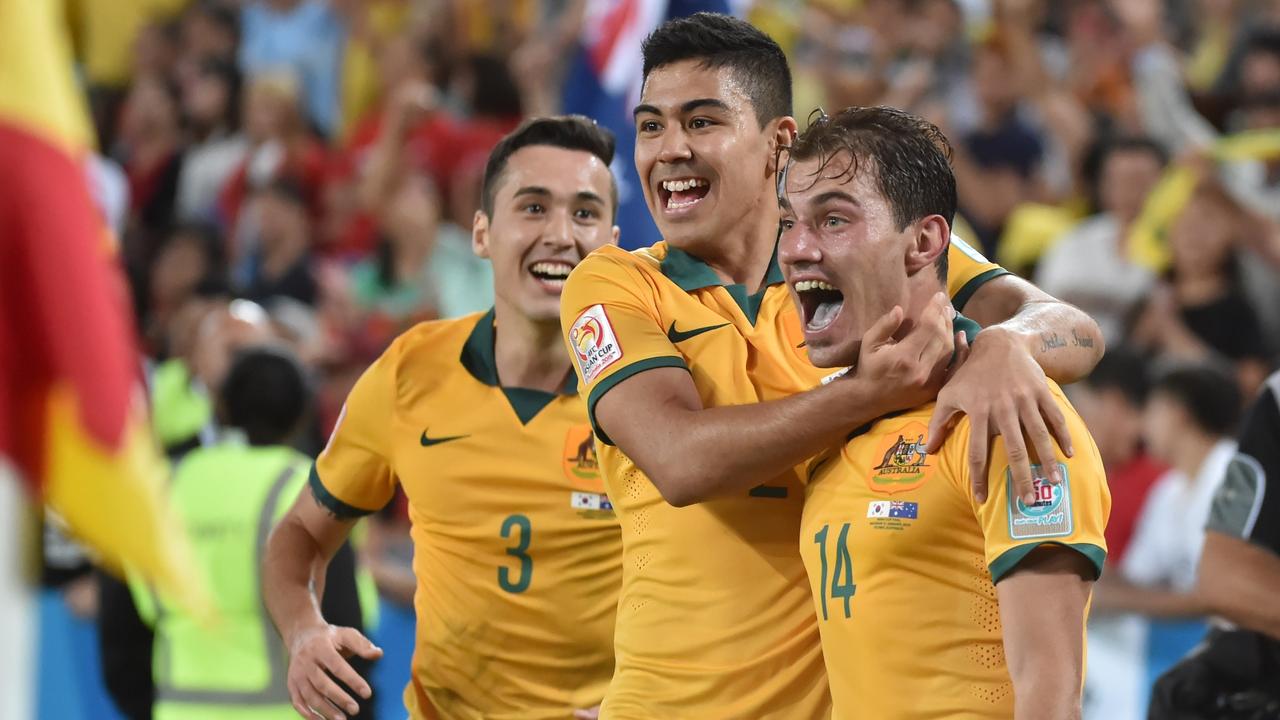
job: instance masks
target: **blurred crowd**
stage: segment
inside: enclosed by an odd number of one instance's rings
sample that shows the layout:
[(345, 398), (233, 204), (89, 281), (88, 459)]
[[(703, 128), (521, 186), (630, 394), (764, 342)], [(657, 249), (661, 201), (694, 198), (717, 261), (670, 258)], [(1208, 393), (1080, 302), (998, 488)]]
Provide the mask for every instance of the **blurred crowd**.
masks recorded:
[[(1094, 379), (1074, 389), (1073, 398), (1099, 441), (1115, 498), (1109, 541), (1117, 585), (1099, 587), (1095, 618), (1132, 612), (1194, 617), (1195, 604), (1155, 606), (1143, 593), (1189, 589), (1210, 492), (1241, 408), (1275, 365), (1280, 326), (1280, 6), (1277, 0), (756, 0), (741, 9), (788, 50), (796, 79), (795, 109), (802, 126), (811, 109), (883, 104), (904, 108), (935, 121), (951, 139), (962, 209), (956, 232), (998, 262), (1096, 317), (1110, 350)], [(357, 374), (401, 331), (416, 322), (486, 309), (493, 295), (490, 269), (470, 251), (470, 232), (486, 153), (522, 116), (556, 113), (591, 0), (66, 0), (68, 25), (100, 141), (92, 175), (100, 206), (118, 237), (148, 358), (156, 432), (173, 458), (218, 437), (214, 399), (237, 350), (267, 341), (289, 345), (310, 375), (315, 394), (307, 433), (295, 443), (304, 453), (317, 452)], [(403, 599), (413, 580), (384, 568), (375, 572), (387, 592)], [(1124, 649), (1126, 629), (1102, 628)], [(1125, 718), (1121, 711), (1094, 709), (1094, 717)]]

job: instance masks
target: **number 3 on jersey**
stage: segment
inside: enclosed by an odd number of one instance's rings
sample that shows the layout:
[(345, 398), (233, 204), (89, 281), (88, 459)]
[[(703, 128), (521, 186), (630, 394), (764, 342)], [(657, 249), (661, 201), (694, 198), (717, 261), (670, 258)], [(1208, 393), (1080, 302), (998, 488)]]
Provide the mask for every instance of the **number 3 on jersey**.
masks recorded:
[(510, 593), (521, 593), (529, 588), (533, 569), (533, 560), (527, 553), (531, 540), (531, 523), (525, 515), (516, 514), (507, 517), (501, 527), (501, 537), (514, 539), (515, 545), (506, 549), (507, 554), (520, 560), (517, 580), (511, 580), (512, 570), (504, 566), (498, 568), (498, 584), (504, 590)]
[(856, 591), (853, 574), (851, 556), (847, 544), (850, 523), (845, 523), (841, 528), (836, 542), (834, 570), (831, 574), (831, 583), (828, 589), (828, 568), (827, 543), (830, 526), (825, 524), (814, 536), (814, 542), (819, 545), (820, 563), (820, 580), (819, 587), (821, 599), (822, 619), (828, 621), (828, 598), (843, 599), (845, 619), (851, 618), (851, 600)]

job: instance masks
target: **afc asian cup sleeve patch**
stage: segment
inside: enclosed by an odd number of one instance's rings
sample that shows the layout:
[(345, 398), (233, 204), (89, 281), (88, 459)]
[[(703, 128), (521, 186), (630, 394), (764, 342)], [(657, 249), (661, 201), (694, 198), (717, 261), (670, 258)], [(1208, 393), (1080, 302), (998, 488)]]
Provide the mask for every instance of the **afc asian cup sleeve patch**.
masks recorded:
[(1010, 468), (1006, 466), (1004, 473), (1006, 480), (1006, 492), (1008, 507), (1009, 533), (1011, 538), (1016, 540), (1070, 536), (1075, 531), (1071, 503), (1070, 481), (1066, 464), (1057, 463), (1063, 482), (1057, 486), (1049, 482), (1041, 465), (1031, 465), (1036, 501), (1028, 506), (1015, 492)]
[(606, 369), (623, 358), (623, 352), (603, 305), (598, 304), (585, 309), (569, 330), (569, 338), (575, 360), (582, 375), (584, 384), (590, 385)]

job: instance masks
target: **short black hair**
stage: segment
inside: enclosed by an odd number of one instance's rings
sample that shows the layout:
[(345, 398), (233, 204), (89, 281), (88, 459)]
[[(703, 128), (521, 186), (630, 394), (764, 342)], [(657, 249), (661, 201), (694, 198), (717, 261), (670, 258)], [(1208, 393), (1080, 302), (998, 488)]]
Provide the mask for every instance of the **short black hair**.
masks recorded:
[(228, 426), (239, 429), (245, 433), (250, 444), (255, 446), (284, 444), (300, 426), (311, 400), (311, 390), (303, 369), (291, 354), (281, 348), (260, 346), (245, 349), (235, 358), (220, 391), (220, 397), (223, 420)]
[[(931, 215), (939, 215), (947, 221), (949, 227), (953, 224), (958, 202), (955, 177), (950, 164), (952, 148), (944, 134), (927, 120), (895, 108), (880, 106), (876, 107), (850, 107), (831, 116), (815, 110), (808, 128), (800, 134), (790, 151), (788, 164), (817, 159), (820, 165), (816, 181), (831, 163), (847, 155), (850, 163), (843, 173), (851, 178), (858, 172), (863, 162), (869, 161), (867, 168), (874, 173), (877, 186), (890, 205), (898, 230), (903, 230), (911, 223)], [(948, 252), (944, 251), (935, 263), (940, 279), (946, 281)]]
[[(581, 115), (564, 115), (528, 119), (501, 140), (491, 152), (485, 166), (481, 200), (483, 212), (492, 219), (497, 186), (511, 156), (520, 149), (532, 146), (548, 146), (587, 152), (597, 157), (608, 169), (614, 158), (616, 141), (612, 132), (599, 126), (595, 121)], [(611, 222), (616, 220), (618, 201), (617, 183), (610, 170), (611, 182)]]
[(1118, 346), (1113, 348), (1109, 348), (1090, 374), (1083, 381), (1086, 386), (1097, 391), (1108, 390), (1117, 390), (1136, 408), (1142, 408), (1149, 393), (1151, 381), (1148, 363), (1142, 355), (1133, 349), (1125, 346)]
[(646, 81), (653, 70), (684, 60), (698, 60), (708, 69), (731, 68), (748, 91), (760, 128), (773, 119), (792, 115), (792, 80), (787, 58), (777, 43), (765, 33), (745, 21), (723, 14), (700, 12), (689, 16), (666, 21), (653, 31), (642, 43), (643, 77)]
[(1163, 371), (1153, 383), (1152, 394), (1165, 394), (1185, 408), (1193, 420), (1202, 430), (1212, 435), (1223, 437), (1232, 435), (1238, 422), (1242, 405), (1242, 394), (1233, 376), (1227, 370), (1211, 363), (1177, 365)]

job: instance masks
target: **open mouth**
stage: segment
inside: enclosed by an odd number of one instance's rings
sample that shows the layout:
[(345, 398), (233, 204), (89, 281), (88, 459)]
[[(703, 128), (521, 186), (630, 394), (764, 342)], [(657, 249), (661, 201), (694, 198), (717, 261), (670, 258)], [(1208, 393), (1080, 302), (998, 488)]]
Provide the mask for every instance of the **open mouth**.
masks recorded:
[(539, 284), (549, 291), (559, 292), (562, 288), (574, 265), (563, 261), (539, 261), (532, 263), (529, 267), (529, 272)]
[(704, 178), (692, 177), (663, 181), (660, 186), (659, 195), (662, 206), (667, 212), (676, 212), (690, 209), (707, 196), (710, 190), (710, 182)]
[(805, 329), (811, 332), (819, 332), (829, 327), (839, 315), (843, 306), (843, 294), (829, 283), (817, 280), (798, 281), (793, 286), (802, 306)]

